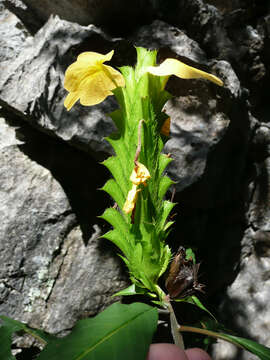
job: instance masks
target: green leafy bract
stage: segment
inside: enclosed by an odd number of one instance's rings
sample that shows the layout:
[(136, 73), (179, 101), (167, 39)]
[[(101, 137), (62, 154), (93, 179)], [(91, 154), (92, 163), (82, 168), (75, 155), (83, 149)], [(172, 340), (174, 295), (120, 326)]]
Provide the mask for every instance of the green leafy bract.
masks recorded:
[[(171, 96), (163, 89), (167, 78), (163, 77), (157, 77), (147, 73), (147, 67), (155, 65), (156, 61), (156, 51), (148, 51), (142, 48), (137, 48), (138, 60), (136, 68), (124, 67), (120, 69), (125, 79), (126, 87), (113, 90), (120, 108), (114, 112), (110, 114), (117, 128), (116, 132), (106, 139), (114, 147), (115, 155), (104, 161), (104, 165), (109, 169), (113, 176), (102, 188), (115, 200), (119, 209), (113, 208), (107, 209), (101, 217), (112, 225), (113, 229), (103, 236), (115, 244), (122, 250), (122, 257), (128, 268), (132, 282), (137, 286), (132, 290), (145, 288), (151, 293), (156, 293), (158, 297), (162, 296), (157, 284), (159, 277), (165, 272), (171, 257), (171, 252), (165, 241), (169, 232), (168, 228), (173, 223), (166, 221), (174, 204), (163, 199), (169, 187), (174, 182), (162, 174), (171, 159), (161, 154), (166, 138), (159, 132), (167, 116), (162, 110), (164, 105)], [(125, 214), (122, 210), (128, 193), (131, 189), (132, 184), (129, 178), (134, 167), (134, 159), (138, 142), (138, 130), (139, 122), (143, 119), (141, 135), (141, 150), (138, 161), (145, 165), (149, 171), (151, 176), (145, 188), (142, 184), (137, 202), (134, 216)]]

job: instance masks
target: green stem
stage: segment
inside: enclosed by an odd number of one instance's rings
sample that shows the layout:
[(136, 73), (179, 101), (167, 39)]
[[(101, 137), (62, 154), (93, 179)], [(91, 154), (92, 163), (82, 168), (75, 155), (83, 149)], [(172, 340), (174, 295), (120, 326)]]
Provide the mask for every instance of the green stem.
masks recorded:
[(172, 334), (175, 345), (179, 347), (180, 349), (184, 350), (185, 348), (183, 339), (182, 335), (179, 331), (179, 330), (182, 326), (179, 325), (176, 318), (173, 308), (169, 300), (168, 299), (167, 305), (170, 315), (171, 332)]
[(243, 349), (245, 349), (246, 348), (237, 343), (231, 340), (224, 335), (216, 332), (205, 329), (188, 326), (179, 325), (178, 330), (180, 332), (189, 332), (198, 333), (207, 336), (213, 337), (215, 338), (224, 340), (233, 344)]

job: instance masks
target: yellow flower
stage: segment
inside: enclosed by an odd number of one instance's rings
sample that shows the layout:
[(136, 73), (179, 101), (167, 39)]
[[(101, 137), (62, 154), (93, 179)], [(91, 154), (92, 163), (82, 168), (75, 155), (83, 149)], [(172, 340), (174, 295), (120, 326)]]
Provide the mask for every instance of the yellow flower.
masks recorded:
[(160, 66), (154, 67), (152, 66), (147, 69), (148, 72), (154, 75), (161, 76), (167, 76), (174, 75), (184, 79), (203, 78), (207, 79), (215, 83), (220, 86), (223, 86), (223, 82), (217, 77), (213, 75), (195, 68), (185, 64), (178, 60), (169, 58), (159, 65)]
[(127, 214), (131, 213), (133, 210), (135, 206), (137, 200), (138, 194), (141, 190), (139, 189), (137, 189), (137, 185), (133, 184), (132, 188), (128, 193), (127, 198), (123, 207), (123, 211)]
[(125, 82), (121, 73), (109, 66), (102, 64), (105, 62), (111, 60), (114, 52), (113, 50), (105, 55), (94, 52), (85, 52), (79, 55), (76, 61), (67, 68), (65, 75), (64, 86), (69, 92), (64, 102), (64, 105), (69, 111), (75, 103), (80, 99), (81, 104), (88, 106), (97, 104), (103, 101), (108, 96), (114, 94), (110, 91), (117, 87), (121, 87), (125, 86)]
[(165, 135), (165, 136), (169, 137), (170, 131), (170, 126), (171, 120), (169, 116), (164, 122), (161, 128), (161, 134)]
[(130, 179), (133, 184), (136, 185), (144, 184), (146, 187), (146, 181), (150, 178), (150, 174), (147, 168), (142, 164), (137, 161), (137, 163), (134, 168), (131, 174)]
[(150, 174), (147, 168), (141, 163), (137, 161), (135, 166), (131, 174), (130, 179), (133, 185), (132, 184), (132, 188), (128, 193), (127, 198), (123, 207), (123, 211), (128, 214), (132, 212), (134, 210), (135, 206), (138, 197), (138, 193), (142, 190), (137, 188), (138, 185), (143, 184), (146, 186), (146, 181), (150, 178)]

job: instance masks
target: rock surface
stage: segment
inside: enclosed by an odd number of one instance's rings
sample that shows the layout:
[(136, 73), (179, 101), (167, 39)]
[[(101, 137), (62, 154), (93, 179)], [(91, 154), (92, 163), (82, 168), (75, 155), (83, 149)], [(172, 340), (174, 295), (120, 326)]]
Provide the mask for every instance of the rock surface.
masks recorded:
[(30, 35), (20, 20), (12, 13), (3, 7), (3, 5), (0, 5), (0, 44), (1, 52), (0, 54), (1, 68), (4, 69), (4, 65), (3, 62), (14, 58), (19, 55), (21, 49), (26, 40), (30, 37)]
[(49, 0), (4, 0), (4, 4), (19, 17), (29, 30), (33, 33), (37, 31), (44, 25), (51, 15), (58, 15), (63, 19), (84, 25), (94, 24), (109, 27), (111, 31), (118, 32), (123, 32), (123, 28), (127, 29), (131, 29), (139, 23), (145, 21), (152, 16), (153, 9), (149, 0), (134, 0), (127, 6), (125, 1), (121, 0), (111, 0), (110, 2), (103, 0), (63, 0), (54, 2)]
[[(227, 314), (221, 320), (228, 322), (228, 318), (232, 319), (230, 322), (234, 325), (234, 329), (243, 336), (259, 342), (269, 347), (270, 343), (269, 338), (270, 327), (269, 318), (269, 309), (264, 305), (269, 301), (270, 291), (270, 264), (269, 253), (270, 245), (268, 240), (268, 251), (264, 254), (254, 252), (242, 260), (240, 270), (235, 280), (232, 285), (228, 287), (225, 297), (221, 305), (220, 314)], [(219, 342), (214, 347), (213, 357), (218, 360), (233, 359), (257, 359), (256, 356), (244, 352), (230, 344), (223, 342)]]
[[(53, 163), (57, 162), (57, 156), (61, 155), (62, 167), (66, 165), (63, 162), (63, 151), (67, 156), (69, 152), (65, 145), (54, 145), (43, 138), (42, 146), (46, 145), (46, 157), (51, 153), (50, 171), (35, 161), (43, 162), (41, 154), (37, 154), (37, 146), (27, 138), (27, 128), (22, 131), (18, 121), (6, 122), (2, 117), (0, 124), (1, 129), (0, 146), (1, 155), (0, 194), (1, 205), (0, 252), (0, 313), (28, 323), (32, 326), (43, 328), (50, 332), (61, 334), (72, 327), (79, 317), (94, 315), (113, 301), (111, 295), (126, 284), (118, 260), (112, 253), (110, 247), (100, 240), (101, 231), (97, 225), (91, 224), (91, 213), (88, 212), (88, 226), (93, 228), (86, 241), (82, 233), (85, 226), (77, 227), (78, 222), (75, 215), (76, 207), (72, 198), (68, 199), (69, 193), (68, 185), (60, 178), (58, 182), (52, 174), (57, 177)], [(24, 133), (24, 141), (18, 140), (14, 131)], [(69, 170), (74, 170), (74, 159), (69, 155)], [(82, 194), (82, 189), (77, 192), (78, 199)], [(77, 157), (80, 166), (86, 166)], [(78, 171), (74, 176), (81, 176)], [(73, 202), (73, 207), (69, 204)]]

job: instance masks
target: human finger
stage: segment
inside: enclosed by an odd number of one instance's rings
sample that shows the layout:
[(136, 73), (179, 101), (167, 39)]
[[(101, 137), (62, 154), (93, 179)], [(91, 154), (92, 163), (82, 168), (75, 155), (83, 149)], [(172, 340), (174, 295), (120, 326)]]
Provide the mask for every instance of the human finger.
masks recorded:
[(161, 344), (154, 344), (150, 345), (149, 351), (148, 355), (147, 360), (188, 360), (188, 358), (184, 350), (181, 350), (180, 348), (173, 344), (163, 343), (159, 343)]
[(185, 352), (188, 358), (188, 360), (211, 360), (211, 357), (203, 350), (199, 348), (190, 348), (192, 349), (187, 349)]

